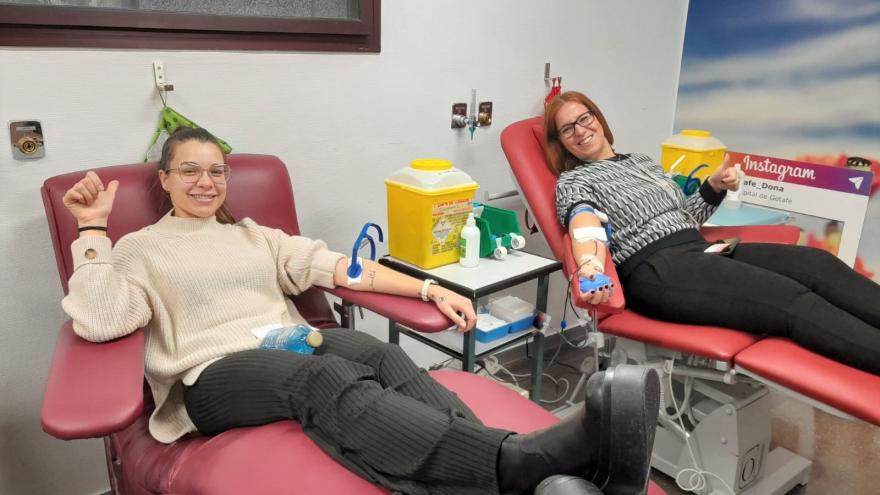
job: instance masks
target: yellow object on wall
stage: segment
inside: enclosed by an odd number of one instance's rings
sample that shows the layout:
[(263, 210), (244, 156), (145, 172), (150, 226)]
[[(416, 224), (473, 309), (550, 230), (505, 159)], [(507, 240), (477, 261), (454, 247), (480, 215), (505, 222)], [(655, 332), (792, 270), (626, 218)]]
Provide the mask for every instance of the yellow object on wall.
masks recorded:
[(468, 174), (453, 167), (449, 160), (420, 159), (411, 161), (410, 166), (399, 170), (386, 179), (388, 222), (388, 241), (390, 256), (426, 269), (455, 262), (459, 259), (458, 243), (461, 229), (473, 207), (473, 198), (478, 185)]
[(674, 135), (666, 140), (661, 145), (661, 164), (667, 173), (674, 167), (674, 172), (687, 177), (691, 172), (702, 164), (709, 165), (692, 175), (702, 182), (723, 162), (724, 155), (727, 149), (725, 145), (708, 131), (702, 130), (683, 130), (678, 134)]

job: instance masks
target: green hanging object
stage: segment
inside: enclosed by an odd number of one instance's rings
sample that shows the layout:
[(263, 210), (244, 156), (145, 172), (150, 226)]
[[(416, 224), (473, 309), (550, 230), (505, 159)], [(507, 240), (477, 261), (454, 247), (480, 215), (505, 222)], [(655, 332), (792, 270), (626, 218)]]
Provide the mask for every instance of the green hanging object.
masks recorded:
[[(161, 111), (158, 126), (154, 133), (147, 151), (144, 156), (144, 162), (151, 162), (158, 161), (161, 155), (161, 151), (164, 144), (172, 133), (180, 127), (184, 127), (199, 128), (200, 126), (191, 120), (166, 105)], [(232, 150), (231, 146), (221, 139), (217, 138), (220, 147), (224, 154), (229, 154)]]

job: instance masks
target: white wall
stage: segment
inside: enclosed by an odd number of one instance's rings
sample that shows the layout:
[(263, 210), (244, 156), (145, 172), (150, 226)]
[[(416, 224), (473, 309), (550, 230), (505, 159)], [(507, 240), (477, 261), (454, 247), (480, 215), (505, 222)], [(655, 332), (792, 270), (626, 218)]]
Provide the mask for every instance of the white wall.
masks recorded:
[[(614, 129), (619, 149), (659, 154), (658, 143), (671, 133), (687, 2), (638, 2), (506, 0), (466, 1), (388, 0), (382, 4), (382, 50), (380, 54), (196, 52), (0, 48), (0, 121), (41, 119), (46, 139), (46, 158), (26, 162), (12, 160), (10, 146), (0, 146), (0, 273), (2, 328), (0, 332), (0, 494), (82, 494), (99, 492), (107, 487), (100, 441), (59, 442), (40, 431), (38, 418), (41, 396), (58, 325), (65, 319), (60, 307), (61, 292), (39, 192), (43, 179), (61, 173), (140, 160), (154, 128), (161, 105), (153, 85), (151, 63), (156, 59), (164, 60), (168, 79), (175, 86), (168, 104), (231, 143), (236, 151), (277, 154), (288, 164), (294, 184), (303, 233), (327, 240), (333, 249), (346, 250), (363, 221), (385, 222), (384, 177), (417, 157), (445, 157), (473, 176), (485, 190), (497, 192), (512, 188), (498, 136), (506, 124), (539, 113), (546, 89), (543, 79), (544, 62), (551, 61), (553, 74), (563, 76), (565, 88), (585, 90), (602, 108)], [(470, 88), (478, 88), (478, 99), (495, 102), (494, 124), (469, 140), (465, 132), (449, 130), (450, 103), (470, 100)], [(561, 279), (556, 279), (551, 309), (560, 307)], [(422, 365), (437, 358), (418, 350)]]

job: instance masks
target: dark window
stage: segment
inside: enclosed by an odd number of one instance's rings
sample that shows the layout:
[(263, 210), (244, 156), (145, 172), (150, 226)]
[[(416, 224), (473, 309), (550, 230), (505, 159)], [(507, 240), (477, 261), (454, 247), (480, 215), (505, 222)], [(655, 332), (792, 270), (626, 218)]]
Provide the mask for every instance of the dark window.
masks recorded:
[(50, 0), (0, 0), (0, 45), (15, 46), (230, 50), (329, 51), (376, 52), (380, 50), (380, 0)]

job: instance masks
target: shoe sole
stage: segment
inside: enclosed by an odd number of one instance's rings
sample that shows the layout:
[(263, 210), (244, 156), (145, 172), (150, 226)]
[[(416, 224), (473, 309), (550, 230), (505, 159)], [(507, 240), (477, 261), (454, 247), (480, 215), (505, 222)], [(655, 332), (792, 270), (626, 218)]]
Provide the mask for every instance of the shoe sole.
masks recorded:
[(601, 487), (605, 495), (637, 495), (646, 493), (650, 469), (651, 455), (659, 410), (660, 386), (658, 374), (654, 369), (631, 365), (619, 365), (614, 370), (610, 384), (606, 378), (605, 386), (610, 388), (610, 406), (604, 409), (610, 409), (610, 424), (608, 457), (607, 480)]
[(596, 485), (582, 478), (568, 475), (554, 475), (542, 481), (534, 491), (534, 495), (604, 495)]
[[(611, 420), (612, 392), (612, 386), (615, 370), (614, 368), (610, 368), (590, 378), (587, 384), (587, 405), (598, 403), (598, 411), (588, 411), (588, 416), (592, 413), (598, 413), (600, 420), (593, 424), (595, 428), (587, 434), (595, 434), (598, 444), (595, 471), (586, 477), (599, 487), (603, 486), (608, 482), (611, 465), (611, 455), (610, 457), (612, 435)], [(589, 382), (600, 380), (601, 384), (595, 385)], [(589, 396), (598, 392), (598, 398)]]

